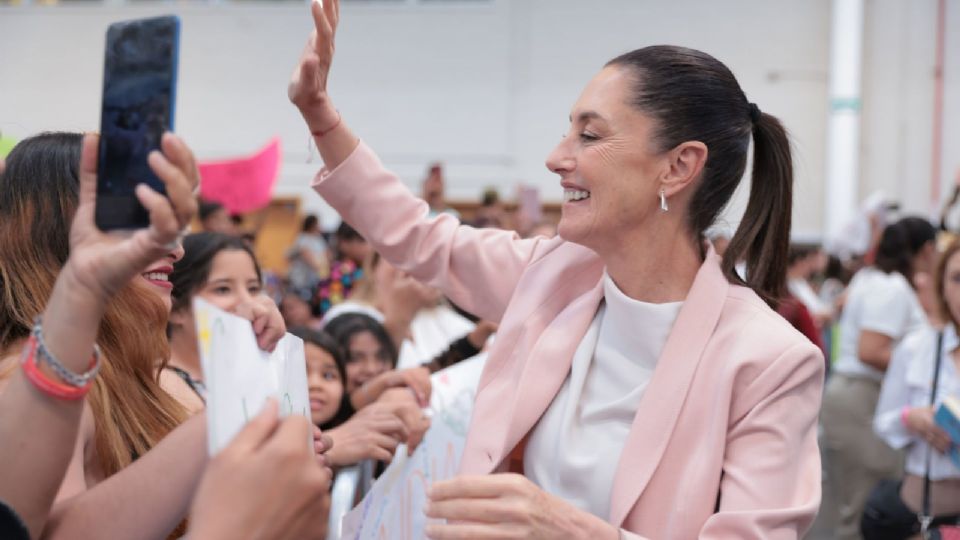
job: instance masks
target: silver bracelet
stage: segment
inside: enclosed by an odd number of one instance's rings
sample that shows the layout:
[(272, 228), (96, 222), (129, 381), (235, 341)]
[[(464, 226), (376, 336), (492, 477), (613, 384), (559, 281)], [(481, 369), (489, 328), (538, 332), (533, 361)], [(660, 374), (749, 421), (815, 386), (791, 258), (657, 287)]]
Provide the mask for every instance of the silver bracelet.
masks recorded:
[(47, 363), (57, 376), (62, 380), (69, 385), (78, 388), (86, 387), (98, 374), (101, 364), (101, 353), (99, 348), (95, 342), (93, 346), (93, 364), (91, 368), (82, 374), (75, 373), (62, 364), (49, 350), (46, 345), (43, 337), (42, 326), (42, 319), (38, 315), (31, 333), (37, 344), (36, 351), (37, 358)]

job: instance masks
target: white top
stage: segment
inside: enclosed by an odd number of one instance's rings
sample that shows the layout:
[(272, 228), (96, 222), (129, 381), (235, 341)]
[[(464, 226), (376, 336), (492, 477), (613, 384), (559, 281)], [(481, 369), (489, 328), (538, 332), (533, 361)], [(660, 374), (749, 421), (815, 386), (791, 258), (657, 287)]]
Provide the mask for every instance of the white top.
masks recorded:
[[(909, 474), (924, 476), (928, 444), (923, 439), (907, 429), (900, 420), (903, 407), (929, 407), (933, 374), (937, 334), (934, 329), (927, 327), (910, 333), (893, 352), (881, 392), (874, 421), (874, 431), (893, 448), (908, 447), (905, 469)], [(941, 353), (941, 363), (936, 400), (937, 406), (947, 395), (960, 396), (960, 376), (950, 355), (960, 344), (954, 325), (949, 325), (944, 331)], [(940, 480), (948, 478), (960, 478), (960, 470), (952, 462), (950, 458), (933, 450), (930, 473), (931, 480)]]
[(574, 354), (570, 372), (559, 392), (532, 432), (524, 456), (524, 470), (527, 477), (546, 491), (605, 520), (609, 518), (609, 508), (615, 472), (641, 398), (652, 376), (664, 344), (683, 302), (655, 304), (636, 301), (623, 294), (605, 273), (603, 280), (604, 300), (588, 330)]
[(856, 274), (848, 287), (848, 296), (839, 323), (840, 338), (838, 359), (833, 369), (835, 373), (871, 378), (878, 381), (883, 380), (883, 372), (861, 362), (858, 356), (858, 345), (861, 331), (866, 330), (877, 332), (891, 337), (895, 348), (903, 336), (926, 325), (926, 317), (914, 291), (903, 275), (897, 272), (886, 274), (873, 267), (866, 267)]
[(802, 278), (791, 278), (788, 282), (788, 291), (807, 308), (811, 315), (831, 317), (833, 310), (831, 306), (822, 301), (808, 281)]

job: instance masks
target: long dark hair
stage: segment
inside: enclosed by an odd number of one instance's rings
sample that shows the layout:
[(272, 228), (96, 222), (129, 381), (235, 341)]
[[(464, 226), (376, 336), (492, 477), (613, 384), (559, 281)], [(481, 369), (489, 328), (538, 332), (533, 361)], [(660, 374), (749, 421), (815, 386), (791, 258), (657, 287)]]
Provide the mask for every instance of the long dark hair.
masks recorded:
[[(19, 340), (28, 336), (35, 317), (43, 312), (59, 273), (69, 257), (69, 232), (79, 199), (79, 180), (78, 171), (83, 135), (76, 133), (44, 133), (21, 141), (9, 154), (0, 183), (0, 347), (6, 355)], [(104, 361), (88, 398), (95, 421), (95, 445), (101, 468), (106, 476), (112, 475), (146, 452), (186, 418), (186, 412), (180, 404), (161, 388), (157, 379), (157, 361), (166, 362), (168, 345), (164, 331), (168, 314), (160, 300), (135, 279), (123, 287), (109, 302), (99, 326), (97, 341), (104, 353)]]
[[(689, 227), (702, 244), (704, 234), (727, 204), (744, 174), (751, 134), (754, 142), (754, 159), (749, 200), (742, 222), (731, 240), (722, 260), (722, 270), (729, 281), (748, 285), (769, 303), (775, 303), (785, 291), (787, 253), (791, 220), (793, 172), (789, 142), (784, 128), (777, 118), (762, 112), (748, 101), (731, 71), (712, 56), (693, 49), (661, 45), (639, 49), (612, 59), (607, 65), (629, 69), (635, 80), (631, 104), (640, 111), (653, 118), (657, 125), (654, 136), (660, 151), (669, 150), (686, 141), (700, 141), (708, 147), (708, 155), (700, 182), (691, 200), (688, 211)], [(736, 273), (735, 266), (742, 259), (746, 261), (747, 273), (745, 281)]]
[(345, 353), (345, 359), (349, 362), (349, 345), (353, 336), (362, 332), (370, 332), (389, 356), (391, 368), (395, 368), (398, 360), (398, 351), (384, 326), (375, 319), (366, 314), (350, 312), (339, 315), (328, 322), (324, 328), (340, 345)]
[(897, 272), (903, 275), (913, 287), (914, 259), (924, 246), (936, 239), (936, 228), (927, 220), (921, 217), (909, 216), (903, 218), (896, 222), (885, 227), (876, 251), (874, 266), (887, 274)]
[(295, 327), (288, 330), (290, 333), (302, 339), (305, 343), (309, 343), (322, 349), (332, 356), (336, 364), (343, 386), (343, 392), (338, 409), (332, 418), (319, 426), (321, 430), (328, 430), (338, 426), (349, 419), (354, 412), (352, 406), (349, 402), (350, 396), (346, 389), (346, 366), (345, 355), (339, 343), (327, 332), (304, 327)]
[(216, 255), (222, 251), (229, 250), (243, 251), (249, 255), (253, 263), (258, 279), (262, 281), (262, 272), (256, 257), (247, 243), (241, 238), (217, 232), (201, 232), (185, 236), (183, 243), (185, 253), (183, 258), (174, 265), (174, 269), (169, 279), (173, 286), (172, 294), (174, 311), (181, 311), (185, 309), (190, 309), (193, 295), (207, 282), (213, 261)]

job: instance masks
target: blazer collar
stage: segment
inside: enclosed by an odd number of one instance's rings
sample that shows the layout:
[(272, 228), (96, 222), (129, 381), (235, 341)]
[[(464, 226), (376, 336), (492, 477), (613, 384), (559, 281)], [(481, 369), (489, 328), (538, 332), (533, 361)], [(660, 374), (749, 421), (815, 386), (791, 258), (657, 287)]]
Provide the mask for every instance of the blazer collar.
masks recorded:
[(621, 525), (643, 492), (662, 457), (674, 428), (705, 348), (717, 325), (730, 286), (720, 269), (720, 260), (711, 246), (665, 343), (652, 378), (642, 397), (617, 468), (611, 495), (610, 522), (617, 526)]

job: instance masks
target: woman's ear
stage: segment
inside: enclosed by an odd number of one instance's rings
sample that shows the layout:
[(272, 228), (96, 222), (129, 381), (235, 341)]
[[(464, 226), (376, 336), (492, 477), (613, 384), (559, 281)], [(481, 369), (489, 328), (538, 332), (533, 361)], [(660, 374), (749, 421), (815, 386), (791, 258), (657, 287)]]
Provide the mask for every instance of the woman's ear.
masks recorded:
[(705, 144), (699, 141), (685, 141), (668, 152), (668, 168), (666, 174), (661, 180), (661, 186), (667, 197), (680, 193), (701, 176), (708, 154), (708, 150)]

